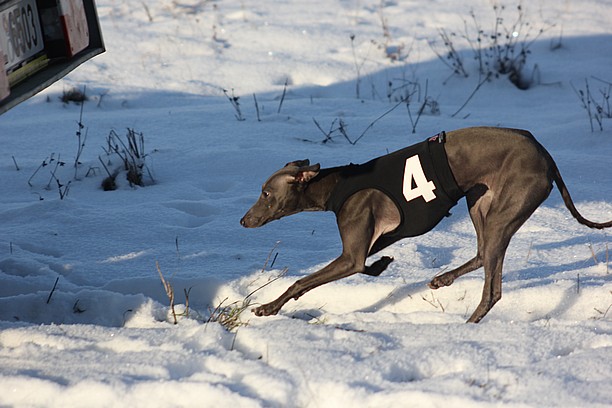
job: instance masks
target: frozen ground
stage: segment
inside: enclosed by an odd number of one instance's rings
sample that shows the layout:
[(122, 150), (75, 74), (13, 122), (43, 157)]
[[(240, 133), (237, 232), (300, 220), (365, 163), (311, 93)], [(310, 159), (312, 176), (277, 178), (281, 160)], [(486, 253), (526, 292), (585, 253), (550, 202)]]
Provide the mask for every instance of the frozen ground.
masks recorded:
[[(531, 46), (524, 72), (535, 81), (529, 90), (518, 90), (505, 76), (486, 83), (469, 99), (480, 80), (469, 42), (462, 38), (465, 20), (472, 31), (471, 9), (482, 29), (489, 32), (496, 21), (492, 2), (412, 1), (153, 1), (99, 0), (97, 5), (108, 52), (87, 63), (48, 90), (0, 117), (0, 371), (0, 406), (63, 407), (67, 406), (356, 407), (603, 407), (612, 404), (612, 274), (609, 261), (610, 231), (592, 231), (573, 220), (556, 190), (514, 237), (505, 262), (504, 297), (478, 326), (463, 323), (481, 298), (482, 270), (465, 276), (449, 287), (432, 292), (425, 285), (434, 275), (462, 264), (475, 254), (475, 236), (463, 202), (431, 234), (403, 241), (383, 251), (396, 259), (381, 277), (354, 276), (319, 288), (286, 305), (277, 317), (257, 318), (246, 309), (238, 319), (245, 324), (229, 332), (217, 323), (205, 323), (217, 305), (241, 304), (248, 294), (272, 281), (248, 299), (254, 304), (271, 301), (298, 278), (319, 269), (340, 253), (340, 243), (332, 213), (301, 214), (250, 231), (237, 222), (257, 197), (265, 177), (290, 160), (308, 158), (326, 167), (367, 160), (446, 130), (476, 125), (497, 125), (530, 129), (554, 156), (580, 211), (595, 222), (612, 219), (612, 121), (604, 118), (602, 131), (591, 132), (587, 115), (572, 87), (585, 89), (585, 78), (600, 101), (612, 78), (611, 2), (604, 0), (575, 2), (542, 0), (523, 5), (527, 24), (508, 33), (529, 41), (546, 28)], [(113, 171), (121, 162), (103, 152), (111, 129), (123, 138), (128, 127), (144, 134), (146, 162), (155, 181), (133, 189), (120, 173), (117, 190), (105, 192), (99, 186), (106, 175), (98, 157)], [(415, 132), (404, 104), (377, 121), (354, 146), (336, 130), (327, 144), (312, 118), (326, 130), (342, 121), (353, 141), (394, 105), (399, 89), (388, 99), (388, 82), (420, 88), (409, 108), (414, 122), (426, 94), (439, 105), (439, 115), (428, 109), (420, 116)], [(81, 119), (87, 136), (79, 167), (74, 171), (80, 106), (60, 103), (59, 96), (75, 85), (90, 95)], [(432, 50), (445, 51), (437, 30), (444, 28), (461, 54), (469, 77), (454, 76)], [(156, 265), (175, 289), (177, 313), (185, 310), (185, 290), (189, 291), (189, 313), (174, 325)], [(507, 28), (517, 17), (516, 4), (507, 2), (501, 16)], [(239, 96), (241, 122), (222, 89)]]

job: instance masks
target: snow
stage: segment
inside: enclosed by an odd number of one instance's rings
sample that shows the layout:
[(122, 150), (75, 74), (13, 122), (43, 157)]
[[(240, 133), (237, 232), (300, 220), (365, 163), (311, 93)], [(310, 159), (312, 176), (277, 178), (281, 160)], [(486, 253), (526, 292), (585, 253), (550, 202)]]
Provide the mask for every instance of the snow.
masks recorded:
[[(606, 89), (612, 63), (609, 1), (564, 2), (540, 0), (523, 4), (532, 39), (540, 27), (547, 28), (529, 49), (526, 72), (537, 72), (538, 82), (528, 90), (518, 90), (504, 76), (483, 85), (455, 117), (480, 81), (470, 46), (460, 35), (472, 9), (485, 30), (494, 24), (493, 2), (297, 0), (279, 2), (168, 0), (138, 2), (99, 0), (97, 4), (107, 52), (84, 64), (59, 83), (0, 117), (0, 226), (0, 405), (26, 407), (95, 406), (374, 407), (405, 406), (434, 407), (603, 407), (612, 404), (612, 276), (609, 257), (610, 231), (589, 230), (572, 219), (556, 190), (516, 234), (506, 255), (503, 298), (479, 325), (464, 324), (481, 297), (482, 270), (458, 279), (452, 286), (432, 292), (426, 285), (437, 273), (457, 267), (475, 254), (475, 235), (463, 202), (430, 234), (400, 242), (381, 252), (396, 259), (380, 277), (354, 276), (320, 287), (285, 305), (278, 317), (254, 317), (247, 306), (239, 317), (240, 326), (229, 331), (209, 318), (217, 306), (242, 306), (247, 295), (251, 305), (272, 301), (298, 278), (319, 269), (339, 255), (341, 247), (333, 213), (299, 214), (250, 231), (239, 226), (239, 219), (257, 198), (262, 181), (287, 161), (308, 158), (326, 167), (362, 161), (419, 141), (438, 132), (476, 125), (528, 128), (553, 155), (581, 214), (597, 222), (612, 220), (612, 121), (604, 119), (602, 131), (591, 132), (587, 115), (572, 87), (583, 89), (587, 78), (594, 94)], [(111, 129), (123, 138), (127, 128), (143, 133), (148, 170), (144, 187), (131, 187), (121, 172), (115, 192), (99, 188), (106, 175), (98, 157), (114, 171), (121, 162), (103, 151)], [(422, 114), (414, 132), (404, 104), (379, 119), (396, 104), (387, 98), (387, 83), (405, 84), (410, 79), (439, 104), (440, 115)], [(437, 58), (429, 42), (440, 45), (438, 29), (452, 30), (470, 76), (456, 76)], [(74, 175), (80, 105), (62, 104), (58, 98), (71, 87), (87, 88), (82, 120), (88, 139)], [(353, 141), (375, 122), (354, 146), (336, 131), (328, 144), (313, 119), (326, 131), (342, 119)], [(175, 326), (156, 264), (174, 289), (178, 322)], [(238, 96), (243, 121), (238, 121), (223, 89)], [(69, 190), (62, 199), (51, 173), (58, 158), (65, 162), (54, 174)], [(507, 2), (504, 21), (515, 21), (515, 6)], [(419, 107), (410, 105), (414, 120)]]

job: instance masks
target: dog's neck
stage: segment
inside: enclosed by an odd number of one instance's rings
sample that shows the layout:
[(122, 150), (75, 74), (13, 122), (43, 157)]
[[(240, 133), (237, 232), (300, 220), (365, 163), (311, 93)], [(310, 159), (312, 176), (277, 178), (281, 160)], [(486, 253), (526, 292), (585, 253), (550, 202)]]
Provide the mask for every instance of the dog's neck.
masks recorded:
[(318, 175), (309, 182), (304, 190), (304, 193), (301, 202), (302, 211), (322, 211), (326, 210), (326, 205), (335, 187), (340, 180), (340, 171), (341, 167), (335, 167), (333, 168), (321, 169)]

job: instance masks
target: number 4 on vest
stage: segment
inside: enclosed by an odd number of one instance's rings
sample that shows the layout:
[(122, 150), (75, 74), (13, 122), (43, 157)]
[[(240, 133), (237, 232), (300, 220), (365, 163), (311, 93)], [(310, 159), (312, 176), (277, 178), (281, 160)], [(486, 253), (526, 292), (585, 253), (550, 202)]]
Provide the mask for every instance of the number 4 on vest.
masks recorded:
[(403, 195), (408, 202), (414, 199), (422, 196), (426, 202), (430, 202), (436, 198), (434, 191), (436, 187), (433, 181), (429, 181), (425, 175), (418, 155), (416, 155), (406, 159), (403, 182)]

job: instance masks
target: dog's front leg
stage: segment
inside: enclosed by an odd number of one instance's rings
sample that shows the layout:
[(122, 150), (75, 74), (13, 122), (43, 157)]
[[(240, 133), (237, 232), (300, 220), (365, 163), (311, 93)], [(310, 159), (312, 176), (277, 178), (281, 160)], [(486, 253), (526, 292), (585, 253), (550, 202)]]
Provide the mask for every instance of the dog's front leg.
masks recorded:
[(252, 310), (257, 316), (265, 316), (277, 314), (284, 304), (292, 299), (296, 300), (305, 293), (317, 287), (329, 282), (340, 279), (365, 270), (364, 261), (359, 265), (348, 256), (342, 255), (324, 268), (308, 276), (297, 281), (286, 290), (282, 295), (272, 302), (257, 307)]
[(252, 310), (257, 316), (264, 316), (277, 314), (284, 304), (291, 299), (297, 299), (305, 293), (321, 285), (358, 273), (366, 273), (374, 275), (380, 274), (393, 259), (385, 257), (367, 269), (365, 263), (369, 251), (373, 243), (385, 230), (380, 226), (381, 220), (380, 213), (381, 201), (385, 199), (379, 191), (365, 190), (352, 196), (345, 203), (342, 210), (338, 215), (337, 221), (343, 247), (342, 255), (322, 269), (296, 282), (291, 286), (278, 298), (272, 302), (258, 307)]

